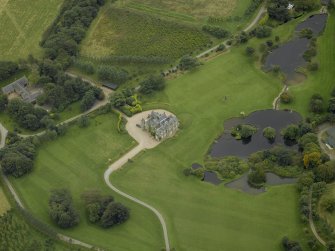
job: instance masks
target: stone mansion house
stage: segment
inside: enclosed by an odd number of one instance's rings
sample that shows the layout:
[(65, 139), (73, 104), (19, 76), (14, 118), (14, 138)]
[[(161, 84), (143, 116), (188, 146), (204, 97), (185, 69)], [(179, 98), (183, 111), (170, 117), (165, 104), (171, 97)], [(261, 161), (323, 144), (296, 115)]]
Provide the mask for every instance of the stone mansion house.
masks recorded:
[(179, 122), (176, 116), (170, 115), (166, 115), (166, 113), (160, 113), (153, 111), (148, 115), (149, 116), (145, 119), (141, 119), (141, 125), (140, 125), (143, 130), (147, 131), (158, 141), (160, 141), (166, 138), (170, 137), (174, 135), (178, 129), (179, 125)]

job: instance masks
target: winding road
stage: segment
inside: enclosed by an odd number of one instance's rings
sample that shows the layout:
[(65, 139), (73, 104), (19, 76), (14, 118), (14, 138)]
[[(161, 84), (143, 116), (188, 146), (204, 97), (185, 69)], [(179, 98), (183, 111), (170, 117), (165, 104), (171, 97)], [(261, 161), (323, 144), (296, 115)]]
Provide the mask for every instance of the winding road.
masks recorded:
[(157, 146), (160, 142), (155, 140), (151, 137), (149, 133), (145, 132), (140, 128), (135, 125), (140, 124), (142, 118), (146, 118), (152, 111), (160, 112), (161, 113), (165, 112), (167, 115), (171, 115), (171, 113), (167, 111), (158, 109), (160, 110), (153, 110), (147, 111), (137, 114), (132, 117), (127, 119), (126, 129), (131, 136), (138, 142), (138, 145), (108, 167), (104, 174), (104, 178), (105, 182), (113, 191), (130, 200), (152, 211), (156, 215), (159, 220), (162, 227), (165, 245), (165, 250), (170, 251), (170, 247), (167, 228), (165, 221), (163, 217), (159, 211), (152, 206), (120, 190), (113, 185), (110, 180), (110, 175), (115, 171), (119, 169), (124, 165), (131, 159), (142, 151), (146, 149), (151, 149)]

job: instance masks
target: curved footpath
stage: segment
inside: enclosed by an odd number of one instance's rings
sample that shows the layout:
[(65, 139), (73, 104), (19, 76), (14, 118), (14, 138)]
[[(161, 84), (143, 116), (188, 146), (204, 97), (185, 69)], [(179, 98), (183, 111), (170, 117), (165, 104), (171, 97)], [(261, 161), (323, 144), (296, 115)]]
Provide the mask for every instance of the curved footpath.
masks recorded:
[[(248, 26), (242, 31), (246, 32), (250, 31), (249, 30), (257, 24), (262, 17), (263, 14), (267, 12), (266, 6), (264, 2), (261, 7), (257, 15), (256, 16)], [(216, 50), (222, 43), (228, 48), (231, 47), (227, 44), (227, 40), (203, 52), (196, 56), (196, 58), (200, 58), (206, 55), (207, 54), (212, 52)]]
[(128, 132), (139, 144), (115, 162), (109, 166), (109, 168), (105, 171), (104, 176), (105, 183), (115, 192), (128, 199), (152, 211), (156, 215), (159, 220), (162, 227), (165, 245), (165, 250), (170, 251), (170, 247), (168, 235), (167, 228), (165, 221), (163, 217), (158, 210), (146, 203), (120, 190), (113, 185), (110, 180), (110, 175), (115, 171), (119, 169), (131, 159), (142, 151), (146, 149), (151, 149), (157, 146), (160, 142), (153, 139), (149, 134), (135, 125), (140, 124), (142, 118), (146, 118), (152, 111), (163, 113), (164, 112), (168, 115), (172, 114), (165, 110), (157, 110), (153, 110), (147, 111), (137, 114), (132, 117), (127, 119), (126, 129)]
[(289, 89), (287, 85), (285, 85), (279, 94), (274, 100), (272, 105), (274, 110), (279, 110), (279, 104), (281, 95)]
[(322, 245), (326, 247), (326, 243), (319, 235), (315, 227), (313, 219), (312, 210), (312, 188), (310, 191), (309, 210), (309, 221), (310, 227), (315, 237)]

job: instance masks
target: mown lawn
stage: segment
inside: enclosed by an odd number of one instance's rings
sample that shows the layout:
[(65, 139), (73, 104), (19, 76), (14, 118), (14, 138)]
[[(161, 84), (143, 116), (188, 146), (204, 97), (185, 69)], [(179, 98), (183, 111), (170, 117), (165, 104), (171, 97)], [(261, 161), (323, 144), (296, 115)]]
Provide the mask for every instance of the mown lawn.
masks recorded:
[(39, 45), (43, 33), (57, 16), (61, 3), (62, 5), (63, 0), (36, 0), (32, 1), (26, 0), (2, 0), (0, 3), (0, 22), (1, 32), (0, 43), (0, 50), (1, 60), (16, 60), (20, 58), (25, 58), (30, 54), (38, 57), (41, 56), (42, 51)]
[(197, 179), (184, 176), (182, 170), (195, 162), (202, 163), (204, 157), (213, 141), (223, 131), (223, 122), (227, 119), (239, 115), (241, 111), (248, 113), (260, 109), (271, 108), (271, 103), (282, 87), (279, 81), (256, 69), (251, 61), (247, 60), (243, 48), (237, 48), (226, 54), (218, 57), (202, 66), (198, 70), (184, 75), (168, 82), (166, 91), (150, 98), (147, 108), (160, 107), (165, 108), (175, 113), (181, 121), (181, 130), (174, 139), (169, 140), (153, 150), (148, 151), (135, 158), (134, 163), (127, 164), (125, 168), (113, 174), (111, 180), (118, 188), (143, 200), (157, 208), (163, 215), (167, 222), (172, 246), (178, 250), (281, 250), (280, 243), (282, 237), (286, 235), (295, 240), (303, 241), (303, 234), (299, 219), (296, 190), (293, 185), (272, 187), (265, 194), (253, 196), (226, 188), (222, 185), (217, 187), (210, 184), (206, 184)]
[(107, 114), (91, 119), (90, 127), (82, 129), (75, 126), (70, 129), (65, 136), (42, 146), (39, 150), (35, 168), (32, 173), (21, 179), (12, 180), (21, 198), (34, 215), (45, 222), (52, 225), (48, 213), (48, 200), (51, 189), (60, 188), (66, 188), (70, 190), (73, 196), (75, 207), (80, 210), (81, 221), (79, 226), (73, 229), (60, 232), (108, 250), (159, 250), (163, 245), (159, 222), (149, 211), (117, 196), (117, 201), (122, 202), (131, 209), (131, 217), (128, 222), (120, 226), (106, 230), (88, 223), (80, 197), (81, 193), (87, 189), (98, 189), (110, 195), (111, 191), (105, 184), (103, 180), (103, 173), (110, 162), (114, 161), (136, 144), (127, 134), (119, 134), (116, 129), (118, 117), (114, 114)]
[(290, 87), (290, 90), (293, 95), (294, 99), (292, 104), (288, 105), (282, 105), (283, 108), (292, 108), (299, 112), (303, 115), (307, 116), (309, 112), (309, 102), (312, 95), (316, 93), (321, 94), (327, 101), (330, 96), (331, 91), (335, 86), (335, 73), (334, 69), (335, 61), (335, 49), (334, 45), (335, 37), (334, 29), (335, 25), (335, 12), (332, 12), (329, 16), (327, 25), (325, 30), (322, 36), (318, 38), (317, 47), (317, 60), (319, 63), (319, 70), (316, 72), (308, 75), (305, 81), (297, 85)]

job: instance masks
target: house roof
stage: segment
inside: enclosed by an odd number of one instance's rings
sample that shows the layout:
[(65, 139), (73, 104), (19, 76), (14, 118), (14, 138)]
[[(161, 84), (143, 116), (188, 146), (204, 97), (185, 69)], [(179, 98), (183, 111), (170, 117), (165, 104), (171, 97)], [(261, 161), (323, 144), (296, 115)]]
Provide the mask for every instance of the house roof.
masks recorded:
[(31, 103), (32, 102), (36, 101), (37, 97), (42, 93), (41, 91), (33, 92), (35, 93), (30, 93), (28, 89), (25, 87), (27, 86), (29, 82), (27, 78), (25, 76), (21, 78), (6, 86), (2, 88), (2, 92), (7, 95), (15, 91), (16, 93), (20, 95), (23, 100), (23, 101)]
[(5, 94), (8, 94), (12, 92), (18, 87), (18, 88), (27, 86), (28, 84), (28, 80), (25, 76), (21, 78), (2, 88), (2, 92)]

